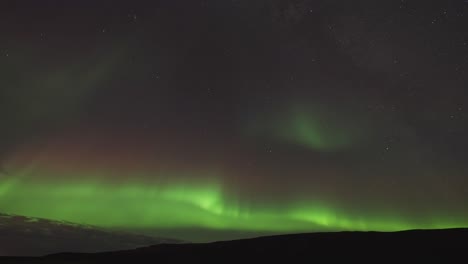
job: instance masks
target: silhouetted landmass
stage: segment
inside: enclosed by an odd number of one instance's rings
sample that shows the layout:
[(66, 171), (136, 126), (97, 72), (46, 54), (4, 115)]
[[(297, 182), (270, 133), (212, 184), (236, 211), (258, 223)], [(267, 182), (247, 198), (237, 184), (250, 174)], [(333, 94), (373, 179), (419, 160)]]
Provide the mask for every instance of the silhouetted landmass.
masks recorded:
[(92, 252), (109, 251), (140, 248), (139, 247), (163, 243), (177, 243), (180, 241), (175, 240), (134, 234), (121, 232), (106, 231), (92, 226), (80, 225), (68, 222), (54, 221), (38, 218), (4, 214), (0, 214), (0, 256), (40, 256), (60, 252)]
[(418, 264), (428, 260), (446, 264), (449, 259), (460, 257), (461, 264), (465, 262), (468, 251), (468, 229), (447, 229), (445, 230), (418, 230), (386, 233), (382, 232), (352, 232), (320, 233), (287, 235), (200, 244), (163, 244), (131, 250), (90, 254), (64, 253), (51, 255), (39, 258), (8, 258), (0, 259), (0, 263), (111, 263), (124, 261), (128, 263), (199, 263), (207, 261), (215, 261), (219, 263), (233, 262), (244, 263), (258, 262), (263, 263), (268, 260), (285, 261), (289, 263), (322, 263), (315, 261), (322, 260), (330, 261), (335, 260), (343, 260), (347, 263), (407, 263), (411, 260)]

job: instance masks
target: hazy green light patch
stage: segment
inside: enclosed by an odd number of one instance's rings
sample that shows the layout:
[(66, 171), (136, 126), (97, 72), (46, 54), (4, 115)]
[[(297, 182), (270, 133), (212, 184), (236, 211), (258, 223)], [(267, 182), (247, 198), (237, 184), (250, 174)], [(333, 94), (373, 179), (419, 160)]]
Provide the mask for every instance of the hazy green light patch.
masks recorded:
[(364, 119), (356, 116), (350, 117), (345, 113), (339, 112), (322, 105), (305, 105), (297, 104), (279, 111), (274, 114), (270, 114), (263, 116), (259, 116), (251, 121), (246, 128), (251, 134), (258, 136), (262, 136), (267, 139), (271, 139), (297, 145), (317, 151), (326, 152), (336, 151), (351, 147), (358, 143), (366, 131)]
[(8, 193), (19, 181), (17, 178), (5, 178), (0, 181), (0, 197)]
[(346, 117), (330, 113), (325, 109), (318, 108), (314, 110), (304, 107), (296, 107), (288, 113), (287, 118), (282, 122), (278, 122), (279, 125), (276, 129), (278, 134), (282, 139), (302, 146), (320, 151), (333, 151), (350, 146), (357, 141), (358, 137), (357, 129), (353, 124), (349, 124)]
[(334, 123), (330, 120), (327, 121), (304, 112), (298, 112), (292, 116), (289, 122), (288, 131), (284, 130), (282, 131), (282, 135), (289, 140), (313, 149), (322, 150), (333, 150), (347, 145), (351, 143), (351, 139), (347, 137), (346, 132), (332, 127)]

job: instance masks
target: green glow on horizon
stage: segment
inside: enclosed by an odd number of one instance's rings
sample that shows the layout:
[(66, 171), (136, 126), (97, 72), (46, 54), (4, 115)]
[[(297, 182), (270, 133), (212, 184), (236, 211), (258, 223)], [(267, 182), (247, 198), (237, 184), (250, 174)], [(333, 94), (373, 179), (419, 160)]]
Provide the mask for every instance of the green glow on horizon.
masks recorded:
[(379, 217), (370, 213), (364, 216), (349, 215), (329, 205), (312, 201), (291, 202), (281, 206), (263, 205), (236, 202), (222, 191), (221, 185), (214, 183), (195, 184), (191, 183), (155, 184), (139, 182), (112, 183), (94, 180), (82, 180), (73, 182), (45, 181), (40, 182), (29, 179), (9, 178), (0, 180), (0, 211), (8, 213), (62, 220), (105, 227), (132, 228), (175, 228), (196, 227), (214, 229), (256, 231), (287, 232), (346, 230), (367, 230), (392, 231), (419, 228), (440, 228), (459, 227), (468, 224), (468, 219), (458, 221), (439, 219), (424, 224), (412, 222), (405, 218)]

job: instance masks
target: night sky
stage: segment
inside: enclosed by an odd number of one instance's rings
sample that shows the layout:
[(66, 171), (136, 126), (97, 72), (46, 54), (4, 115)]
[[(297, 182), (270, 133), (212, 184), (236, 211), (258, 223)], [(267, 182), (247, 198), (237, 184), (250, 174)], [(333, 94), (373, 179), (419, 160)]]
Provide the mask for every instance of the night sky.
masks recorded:
[(210, 240), (211, 232), (233, 232), (281, 233), (346, 230), (371, 230), (388, 231), (419, 228), (468, 227), (468, 1), (283, 0), (255, 1), (230, 0), (65, 1), (1, 1), (0, 10), (0, 212), (62, 220), (111, 228), (140, 231), (197, 240)]

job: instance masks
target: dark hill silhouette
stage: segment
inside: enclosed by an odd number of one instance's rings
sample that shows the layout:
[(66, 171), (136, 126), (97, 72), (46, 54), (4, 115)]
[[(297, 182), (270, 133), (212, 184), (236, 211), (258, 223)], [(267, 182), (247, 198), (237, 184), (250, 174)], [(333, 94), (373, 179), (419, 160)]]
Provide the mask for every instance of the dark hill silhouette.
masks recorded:
[(0, 259), (0, 263), (112, 263), (116, 262), (139, 263), (198, 263), (207, 261), (251, 263), (252, 261), (263, 263), (268, 260), (285, 261), (289, 263), (315, 263), (319, 260), (344, 260), (348, 263), (408, 263), (408, 261), (442, 261), (439, 263), (447, 263), (450, 258), (461, 257), (460, 261), (464, 262), (465, 256), (468, 251), (468, 229), (447, 229), (445, 230), (417, 230), (397, 232), (351, 232), (321, 233), (286, 235), (200, 244), (164, 244), (130, 250), (89, 254), (65, 253), (51, 255), (40, 258), (10, 258)]
[(139, 247), (163, 243), (178, 243), (179, 241), (171, 239), (159, 238), (128, 233), (103, 230), (96, 227), (65, 222), (48, 220), (46, 219), (4, 214), (0, 214), (0, 256), (40, 256), (60, 252), (94, 252), (129, 249), (134, 249)]

